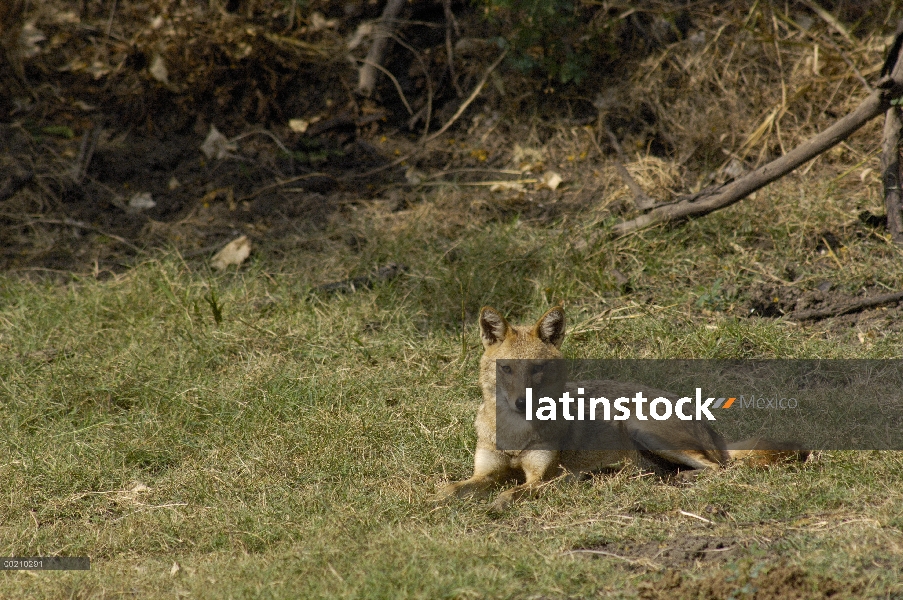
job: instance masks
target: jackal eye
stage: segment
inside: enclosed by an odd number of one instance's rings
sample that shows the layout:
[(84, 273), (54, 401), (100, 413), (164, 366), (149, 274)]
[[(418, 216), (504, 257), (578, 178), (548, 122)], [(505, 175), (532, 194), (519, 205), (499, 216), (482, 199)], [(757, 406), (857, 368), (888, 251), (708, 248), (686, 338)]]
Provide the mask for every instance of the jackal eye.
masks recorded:
[(513, 372), (512, 371), (511, 367), (507, 365), (502, 365), (501, 368), (502, 372), (506, 374), (510, 374)]
[(532, 366), (531, 370), (531, 374), (535, 375), (538, 374), (542, 373), (544, 371), (545, 365), (543, 364), (537, 364)]

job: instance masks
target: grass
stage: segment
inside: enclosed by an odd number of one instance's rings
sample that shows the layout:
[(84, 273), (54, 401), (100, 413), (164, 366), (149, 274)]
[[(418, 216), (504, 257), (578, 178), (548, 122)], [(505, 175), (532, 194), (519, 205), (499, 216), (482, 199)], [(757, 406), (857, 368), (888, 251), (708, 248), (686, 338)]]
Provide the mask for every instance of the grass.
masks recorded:
[[(762, 575), (793, 567), (806, 597), (821, 597), (834, 585), (842, 596), (895, 597), (903, 592), (903, 489), (903, 457), (893, 452), (821, 452), (807, 465), (758, 470), (737, 466), (703, 476), (691, 486), (669, 485), (629, 470), (588, 482), (562, 483), (492, 519), (478, 500), (434, 506), (432, 496), (444, 481), (469, 476), (475, 435), (471, 424), (478, 403), (476, 310), (490, 303), (518, 320), (536, 318), (554, 299), (565, 299), (573, 333), (564, 344), (567, 357), (698, 358), (900, 358), (903, 339), (897, 310), (875, 310), (857, 320), (802, 325), (743, 316), (750, 288), (796, 272), (793, 286), (809, 290), (825, 279), (846, 293), (903, 286), (901, 252), (856, 221), (857, 211), (875, 206), (813, 176), (788, 178), (738, 206), (678, 228), (645, 232), (619, 240), (591, 239), (593, 214), (544, 226), (508, 217), (479, 221), (440, 193), (403, 214), (364, 210), (335, 227), (356, 232), (354, 249), (333, 233), (280, 259), (270, 258), (265, 245), (245, 268), (217, 276), (172, 254), (149, 259), (108, 282), (75, 276), (67, 284), (5, 276), (0, 285), (0, 553), (7, 555), (89, 555), (91, 572), (7, 572), (0, 575), (0, 596), (57, 598), (180, 597), (200, 598), (401, 597), (687, 597), (717, 583), (738, 598), (752, 597)], [(618, 548), (629, 542), (674, 545), (688, 538), (722, 539), (738, 548), (725, 559), (705, 559), (696, 567), (651, 554), (638, 557)], [(311, 285), (367, 271), (392, 259), (411, 267), (396, 280), (346, 296), (309, 295)], [(815, 249), (823, 230), (835, 231), (845, 244), (833, 257)], [(605, 546), (614, 557), (565, 554), (571, 549)], [(632, 291), (620, 293), (614, 267), (630, 279)], [(217, 324), (211, 302), (223, 313)]]

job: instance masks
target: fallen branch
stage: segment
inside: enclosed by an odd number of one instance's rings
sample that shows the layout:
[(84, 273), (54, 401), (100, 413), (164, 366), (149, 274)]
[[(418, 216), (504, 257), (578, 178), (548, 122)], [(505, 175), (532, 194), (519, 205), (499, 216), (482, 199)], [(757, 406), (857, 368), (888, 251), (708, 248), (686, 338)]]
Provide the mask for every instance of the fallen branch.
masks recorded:
[[(723, 185), (708, 188), (696, 194), (680, 198), (676, 202), (658, 207), (634, 219), (613, 226), (613, 234), (622, 235), (661, 223), (681, 220), (705, 215), (738, 202), (757, 190), (780, 178), (844, 140), (870, 120), (886, 112), (896, 98), (903, 96), (903, 61), (895, 59), (890, 73), (880, 79), (874, 92), (852, 112), (821, 133), (782, 156), (738, 179)], [(903, 34), (898, 34), (892, 49), (896, 49), (899, 56)]]
[(402, 8), (406, 4), (405, 0), (388, 0), (379, 21), (374, 30), (374, 40), (359, 72), (359, 81), (356, 92), (365, 97), (370, 97), (375, 89), (377, 76), (383, 61), (388, 41), (394, 32), (394, 24)]
[(903, 292), (894, 292), (885, 294), (848, 302), (837, 306), (820, 309), (797, 311), (789, 315), (788, 318), (795, 321), (816, 320), (857, 312), (870, 308), (903, 300)]

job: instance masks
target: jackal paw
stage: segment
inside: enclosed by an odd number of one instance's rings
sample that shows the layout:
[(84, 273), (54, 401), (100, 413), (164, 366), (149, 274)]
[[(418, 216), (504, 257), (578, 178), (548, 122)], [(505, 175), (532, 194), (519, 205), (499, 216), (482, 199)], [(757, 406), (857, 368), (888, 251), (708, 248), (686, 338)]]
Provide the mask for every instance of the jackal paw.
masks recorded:
[(509, 495), (502, 493), (490, 504), (488, 511), (491, 515), (498, 516), (505, 512), (512, 504), (513, 498)]
[(488, 486), (482, 482), (472, 482), (467, 480), (449, 484), (443, 487), (436, 496), (437, 502), (446, 502), (455, 498), (467, 498), (471, 497), (480, 498), (488, 494)]
[(436, 503), (446, 503), (453, 499), (458, 497), (458, 489), (455, 484), (448, 484), (444, 486), (434, 495), (433, 500)]

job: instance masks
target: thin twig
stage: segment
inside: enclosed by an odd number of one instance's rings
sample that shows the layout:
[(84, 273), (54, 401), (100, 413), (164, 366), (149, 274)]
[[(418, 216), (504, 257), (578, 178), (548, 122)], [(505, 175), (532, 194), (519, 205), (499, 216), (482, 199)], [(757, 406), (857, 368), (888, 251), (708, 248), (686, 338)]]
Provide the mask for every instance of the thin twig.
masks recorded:
[(688, 511), (680, 510), (679, 509), (679, 513), (686, 516), (697, 519), (708, 524), (714, 524), (714, 522), (706, 518), (694, 513)]
[(504, 180), (475, 181), (465, 182), (439, 181), (423, 181), (413, 185), (424, 186), (459, 186), (463, 187), (470, 186), (487, 186), (502, 185), (525, 184), (534, 184), (540, 181), (534, 178), (526, 179)]
[(416, 155), (419, 152), (413, 152), (403, 155), (389, 163), (385, 164), (370, 170), (363, 173), (357, 173), (346, 176), (344, 179), (351, 179), (366, 178), (399, 165)]
[(801, 0), (807, 6), (828, 24), (839, 33), (851, 44), (855, 44), (855, 43), (852, 37), (845, 27), (832, 15), (813, 0)]
[(435, 171), (426, 176), (427, 179), (433, 179), (450, 175), (466, 173), (489, 173), (509, 175), (522, 175), (524, 172), (520, 170), (508, 169), (493, 169), (471, 168), (462, 168), (458, 169), (454, 169)]
[[(465, 100), (449, 121), (439, 130), (433, 134), (420, 141), (422, 145), (432, 141), (445, 132), (463, 113), (479, 94), (492, 72), (501, 62), (507, 54), (507, 48), (487, 70), (484, 74), (481, 80), (474, 89), (469, 98)], [(410, 152), (386, 164), (363, 173), (349, 175), (349, 179), (365, 178), (403, 163), (421, 152)]]
[[(402, 39), (397, 35), (393, 35), (392, 39), (401, 46), (410, 51), (417, 61), (423, 71), (427, 89), (427, 102), (425, 108), (426, 114), (424, 130), (422, 136), (425, 137), (428, 133), (431, 122), (433, 101), (433, 90), (432, 81), (429, 75), (429, 71), (420, 54), (416, 49)], [(412, 114), (411, 120), (417, 120), (420, 110), (416, 115)]]
[(483, 76), (476, 86), (471, 94), (461, 105), (452, 117), (437, 131), (423, 140), (423, 144), (429, 142), (435, 139), (442, 134), (460, 117), (470, 104), (474, 101), (481, 91), (486, 83), (490, 75), (506, 56), (508, 51), (506, 48), (485, 72)]
[[(92, 225), (79, 221), (71, 219), (21, 218), (20, 220), (26, 221), (27, 224), (39, 223), (55, 225), (68, 226), (94, 232), (114, 240), (132, 249), (139, 254), (144, 252), (135, 245), (124, 238), (105, 231)], [(18, 218), (12, 215), (4, 214), (6, 218)]]
[(446, 40), (445, 40), (449, 72), (452, 83), (456, 91), (457, 97), (463, 96), (463, 91), (458, 84), (454, 67), (454, 56), (452, 39), (453, 29), (460, 38), (460, 33), (453, 13), (451, 9), (451, 0), (443, 0), (443, 6), (446, 23)]
[[(634, 179), (621, 161), (625, 160), (626, 156), (617, 138), (610, 128), (606, 125), (605, 130), (610, 142), (620, 159), (613, 161), (615, 168), (622, 179), (630, 190), (634, 197), (634, 203), (638, 210), (647, 210), (653, 208), (657, 203), (654, 199), (647, 195), (643, 189)], [(590, 138), (600, 155), (604, 156), (600, 146), (594, 135), (590, 134)]]
[(292, 153), (281, 141), (275, 134), (265, 129), (260, 129), (242, 133), (235, 137), (228, 140), (229, 144), (249, 136), (256, 134), (261, 134), (271, 138), (284, 153), (291, 155)]
[(827, 42), (841, 57), (844, 61), (851, 69), (856, 77), (862, 84), (869, 93), (875, 92), (874, 89), (865, 78), (847, 54), (834, 40), (829, 37), (824, 37), (820, 40)]
[(110, 37), (116, 11), (117, 7), (117, 0), (113, 0), (112, 6), (106, 29), (106, 41), (107, 43)]
[(582, 549), (576, 549), (561, 553), (564, 555), (586, 554), (603, 556), (618, 559), (633, 565), (656, 568), (659, 567), (650, 561), (640, 561), (609, 552), (600, 550)]
[(323, 177), (335, 180), (335, 178), (328, 174), (319, 172), (315, 172), (298, 176), (261, 187), (246, 196), (239, 199), (238, 202), (241, 202), (253, 199), (262, 193), (271, 189), (283, 186), (313, 177)]
[(78, 155), (71, 168), (71, 175), (73, 180), (77, 183), (81, 183), (87, 171), (96, 148), (97, 142), (102, 131), (101, 127), (96, 126), (84, 134)]
[(413, 111), (405, 96), (401, 86), (399, 82), (389, 70), (377, 63), (372, 62), (366, 59), (363, 59), (359, 61), (366, 65), (372, 66), (373, 68), (377, 69), (387, 75), (393, 83), (397, 91), (402, 102), (410, 115), (413, 115)]

